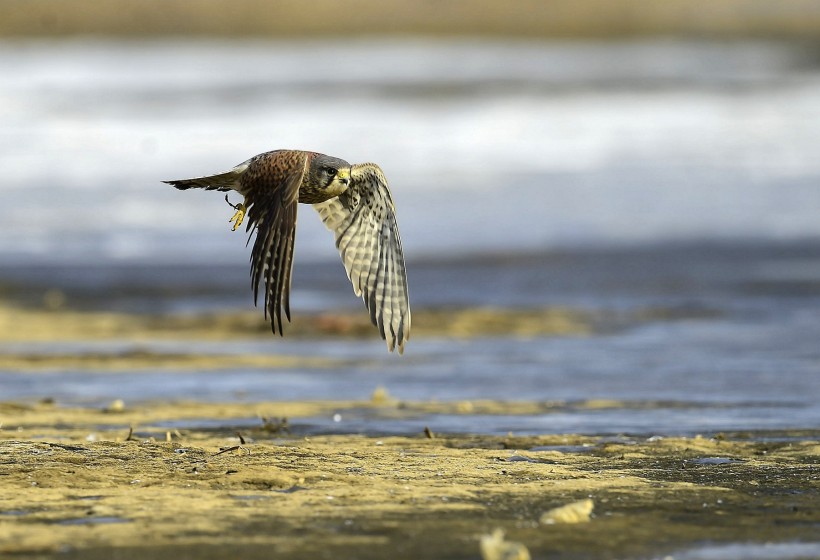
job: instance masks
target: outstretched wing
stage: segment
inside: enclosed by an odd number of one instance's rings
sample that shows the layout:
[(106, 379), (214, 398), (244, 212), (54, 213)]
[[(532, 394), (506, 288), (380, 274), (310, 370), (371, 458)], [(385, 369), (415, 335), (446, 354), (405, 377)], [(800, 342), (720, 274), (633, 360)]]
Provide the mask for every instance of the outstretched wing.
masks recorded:
[(326, 227), (335, 233), (336, 244), (356, 295), (362, 297), (369, 311), (373, 324), (377, 326), (390, 351), (397, 347), (400, 354), (403, 353), (405, 343), (409, 338), (411, 319), (404, 258), (397, 224), (394, 205), (385, 176), (377, 165), (370, 163), (352, 165), (350, 187), (338, 197), (314, 205)]
[(264, 279), (265, 289), (264, 307), (266, 316), (270, 316), (273, 333), (282, 335), (282, 309), (290, 322), (289, 298), (299, 189), (307, 167), (307, 153), (288, 149), (258, 155), (252, 159), (241, 179), (240, 190), (244, 196), (248, 211), (247, 232), (257, 231), (251, 255), (251, 277), (255, 304), (258, 300), (259, 285)]

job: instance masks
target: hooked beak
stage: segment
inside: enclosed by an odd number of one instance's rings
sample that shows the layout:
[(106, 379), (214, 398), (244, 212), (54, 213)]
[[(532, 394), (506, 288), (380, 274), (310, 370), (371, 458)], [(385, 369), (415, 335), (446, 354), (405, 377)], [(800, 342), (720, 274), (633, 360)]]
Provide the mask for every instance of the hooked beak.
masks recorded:
[(340, 169), (337, 174), (337, 180), (342, 184), (346, 186), (350, 183), (350, 169)]

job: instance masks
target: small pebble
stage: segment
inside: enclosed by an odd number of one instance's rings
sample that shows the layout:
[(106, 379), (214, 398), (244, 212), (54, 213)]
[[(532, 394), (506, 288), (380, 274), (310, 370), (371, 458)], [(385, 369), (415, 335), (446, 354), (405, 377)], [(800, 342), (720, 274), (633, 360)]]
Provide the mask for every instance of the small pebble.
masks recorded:
[(542, 514), (540, 521), (541, 524), (573, 523), (581, 523), (590, 521), (590, 516), (593, 510), (594, 504), (591, 499), (585, 499), (552, 509)]
[(504, 540), (504, 532), (500, 529), (495, 529), (491, 534), (482, 536), (480, 542), (480, 549), (483, 560), (530, 560), (530, 555), (526, 546), (518, 542)]

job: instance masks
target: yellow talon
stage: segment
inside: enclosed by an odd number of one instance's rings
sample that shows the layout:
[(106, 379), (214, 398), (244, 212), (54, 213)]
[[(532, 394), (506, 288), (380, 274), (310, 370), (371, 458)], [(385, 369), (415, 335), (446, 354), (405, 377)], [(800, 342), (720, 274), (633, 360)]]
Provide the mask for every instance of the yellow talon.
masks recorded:
[(236, 231), (237, 228), (242, 224), (247, 211), (247, 209), (243, 203), (239, 203), (235, 204), (230, 203), (226, 194), (225, 198), (226, 202), (233, 208), (235, 209), (235, 213), (233, 215), (229, 220), (229, 223), (233, 223), (232, 231)]
[(235, 207), (236, 211), (230, 219), (229, 222), (233, 222), (232, 232), (236, 230), (242, 223), (244, 219), (246, 213), (246, 209), (243, 203), (238, 203)]

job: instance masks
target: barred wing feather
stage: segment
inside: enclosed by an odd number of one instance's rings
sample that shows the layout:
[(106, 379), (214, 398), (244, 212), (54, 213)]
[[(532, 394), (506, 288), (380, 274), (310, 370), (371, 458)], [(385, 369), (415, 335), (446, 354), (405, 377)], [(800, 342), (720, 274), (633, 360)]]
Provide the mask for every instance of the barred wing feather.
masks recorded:
[(350, 187), (341, 196), (314, 205), (326, 227), (335, 233), (336, 244), (356, 295), (361, 297), (370, 313), (371, 320), (385, 340), (390, 351), (397, 347), (399, 354), (403, 353), (405, 343), (409, 338), (411, 319), (405, 265), (393, 201), (384, 174), (376, 164), (367, 163), (352, 166)]

